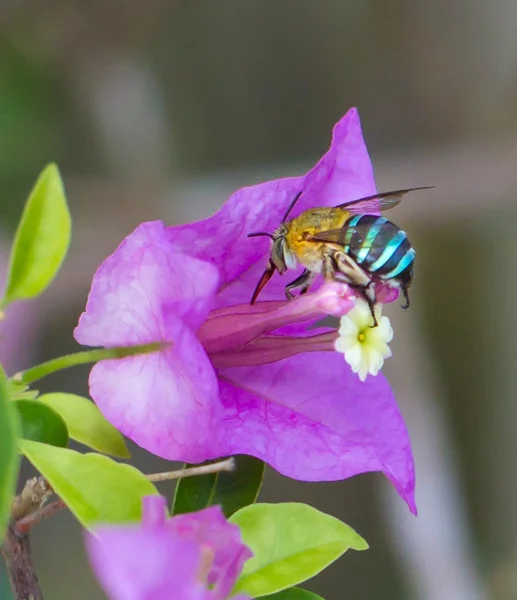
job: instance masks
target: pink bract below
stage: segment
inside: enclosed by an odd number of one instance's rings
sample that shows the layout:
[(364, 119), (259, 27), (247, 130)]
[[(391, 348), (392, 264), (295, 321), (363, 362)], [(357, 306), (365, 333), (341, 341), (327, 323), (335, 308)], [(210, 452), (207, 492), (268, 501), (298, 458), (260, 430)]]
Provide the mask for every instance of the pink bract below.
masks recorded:
[(160, 353), (98, 363), (90, 373), (90, 393), (106, 417), (123, 433), (150, 452), (172, 460), (195, 462), (235, 454), (249, 454), (260, 458), (286, 476), (307, 481), (340, 480), (363, 472), (382, 471), (392, 482), (411, 510), (415, 512), (413, 459), (407, 431), (388, 382), (381, 374), (361, 382), (333, 347), (336, 330), (313, 326), (316, 321), (327, 315), (343, 316), (353, 306), (354, 294), (344, 285), (328, 284), (290, 302), (285, 302), (284, 285), (298, 274), (294, 271), (283, 277), (276, 274), (263, 291), (259, 302), (251, 307), (248, 301), (268, 259), (269, 240), (245, 237), (251, 231), (272, 231), (278, 226), (287, 205), (301, 188), (304, 192), (292, 216), (312, 206), (328, 206), (376, 193), (371, 163), (362, 136), (358, 113), (352, 108), (335, 126), (330, 149), (307, 175), (268, 182), (238, 190), (213, 217), (185, 226), (165, 227), (160, 221), (141, 224), (101, 266), (95, 274), (86, 309), (74, 333), (79, 344), (109, 347), (164, 341), (171, 345)]
[[(227, 600), (246, 560), (252, 556), (252, 552), (242, 542), (239, 528), (227, 521), (218, 505), (195, 513), (166, 518), (166, 501), (164, 497), (152, 496), (144, 499), (142, 523), (117, 526), (100, 526), (94, 529), (92, 534), (85, 534), (88, 553), (93, 568), (110, 600), (163, 600), (167, 598), (175, 598), (183, 600)], [(251, 600), (247, 595), (232, 596), (232, 600)]]

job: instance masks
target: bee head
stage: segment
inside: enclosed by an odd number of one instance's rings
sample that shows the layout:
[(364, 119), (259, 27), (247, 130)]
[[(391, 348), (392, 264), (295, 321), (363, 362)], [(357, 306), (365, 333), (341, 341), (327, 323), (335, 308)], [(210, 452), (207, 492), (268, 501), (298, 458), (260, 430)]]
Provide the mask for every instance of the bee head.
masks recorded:
[(270, 260), (275, 269), (282, 275), (288, 268), (287, 259), (287, 251), (286, 238), (287, 228), (282, 224), (273, 234), (266, 232), (259, 232), (251, 233), (246, 237), (270, 237), (273, 242), (270, 255)]
[(282, 274), (289, 268), (295, 268), (296, 264), (296, 260), (293, 254), (290, 250), (286, 238), (288, 230), (286, 226), (283, 223), (273, 235), (273, 244), (271, 250), (271, 261), (279, 273)]
[(251, 299), (251, 304), (254, 304), (260, 292), (274, 274), (275, 270), (282, 274), (289, 268), (295, 268), (297, 263), (294, 253), (290, 249), (286, 237), (289, 230), (289, 225), (287, 218), (303, 192), (300, 191), (291, 202), (285, 213), (280, 226), (273, 234), (268, 232), (256, 232), (247, 234), (247, 238), (263, 236), (269, 237), (273, 242), (268, 265), (257, 285)]

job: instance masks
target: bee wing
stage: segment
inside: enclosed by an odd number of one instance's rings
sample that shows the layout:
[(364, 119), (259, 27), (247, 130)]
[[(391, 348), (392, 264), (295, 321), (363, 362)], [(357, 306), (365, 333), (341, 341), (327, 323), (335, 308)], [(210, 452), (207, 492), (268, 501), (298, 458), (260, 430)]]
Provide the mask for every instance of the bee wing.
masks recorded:
[(420, 187), (404, 189), (381, 193), (357, 199), (340, 204), (335, 208), (340, 208), (345, 209), (352, 213), (361, 213), (366, 214), (386, 211), (398, 205), (406, 194), (413, 191), (428, 189), (432, 189), (433, 186)]
[(307, 241), (313, 241), (339, 245), (343, 247), (349, 245), (353, 234), (358, 233), (360, 237), (364, 238), (370, 229), (370, 224), (364, 224), (358, 223), (357, 225), (353, 226), (346, 225), (340, 228), (317, 232), (307, 237)]
[(343, 228), (323, 231), (313, 234), (307, 237), (307, 241), (313, 241), (337, 244), (344, 247), (353, 233), (360, 229), (357, 227), (341, 227)]

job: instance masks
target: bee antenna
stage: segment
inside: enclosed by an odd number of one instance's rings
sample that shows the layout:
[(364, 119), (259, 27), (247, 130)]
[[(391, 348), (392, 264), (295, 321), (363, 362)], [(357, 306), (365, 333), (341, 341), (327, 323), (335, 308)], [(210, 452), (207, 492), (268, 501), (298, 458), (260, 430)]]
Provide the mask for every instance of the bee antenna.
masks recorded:
[(254, 237), (265, 236), (269, 237), (274, 240), (274, 235), (268, 232), (255, 232), (247, 234), (248, 239), (249, 238)]
[(303, 192), (303, 190), (299, 192), (298, 192), (294, 198), (291, 202), (285, 213), (283, 218), (282, 223), (284, 223), (292, 210)]

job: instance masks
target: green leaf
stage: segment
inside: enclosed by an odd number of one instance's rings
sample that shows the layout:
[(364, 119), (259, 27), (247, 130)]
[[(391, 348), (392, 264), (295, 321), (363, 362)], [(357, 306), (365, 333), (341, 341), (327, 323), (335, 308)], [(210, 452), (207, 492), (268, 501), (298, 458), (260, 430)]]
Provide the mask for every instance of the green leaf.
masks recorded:
[(10, 515), (12, 498), (15, 492), (19, 467), (19, 457), (16, 446), (19, 430), (19, 424), (16, 410), (12, 403), (8, 401), (7, 384), (5, 374), (0, 365), (0, 547), (4, 536), (5, 531)]
[(364, 539), (348, 526), (337, 519), (308, 505), (297, 503), (283, 503), (281, 504), (255, 504), (242, 509), (233, 515), (230, 520), (241, 528), (244, 542), (253, 551), (254, 556), (245, 563), (243, 571), (237, 583), (234, 591), (247, 593), (254, 598), (278, 592), (311, 578), (336, 560), (348, 549), (363, 550), (369, 548)]
[(271, 595), (261, 597), (259, 600), (324, 600), (322, 597), (316, 594), (300, 588), (290, 588)]
[(26, 203), (23, 214), (19, 223), (11, 251), (10, 264), (5, 294), (0, 305), (4, 307), (13, 300), (32, 298), (42, 293), (57, 273), (66, 254), (69, 245), (71, 233), (71, 219), (59, 170), (55, 164), (50, 164), (42, 171)]
[(62, 417), (55, 411), (51, 407), (41, 404), (39, 400), (29, 400), (23, 399), (14, 402), (19, 414), (23, 438), (55, 446), (66, 447), (68, 443), (69, 436), (66, 424)]
[(129, 458), (130, 454), (127, 448), (122, 435), (117, 429), (106, 420), (96, 405), (86, 398), (77, 395), (65, 393), (51, 393), (40, 396), (39, 401), (50, 407), (62, 417), (66, 424), (71, 438), (99, 452), (121, 458)]
[(179, 480), (176, 487), (173, 505), (173, 514), (194, 512), (215, 504), (220, 504), (227, 519), (238, 510), (256, 501), (262, 483), (265, 469), (264, 462), (251, 456), (240, 455), (235, 457), (236, 468), (232, 471), (196, 477), (190, 477)]
[(142, 497), (159, 493), (154, 486), (142, 473), (132, 466), (118, 463), (105, 456), (91, 453), (83, 454), (67, 449), (60, 448), (22, 439), (19, 443), (22, 452), (35, 467), (49, 482), (55, 491), (67, 505), (83, 526), (89, 527), (97, 523), (119, 523), (141, 520)]

